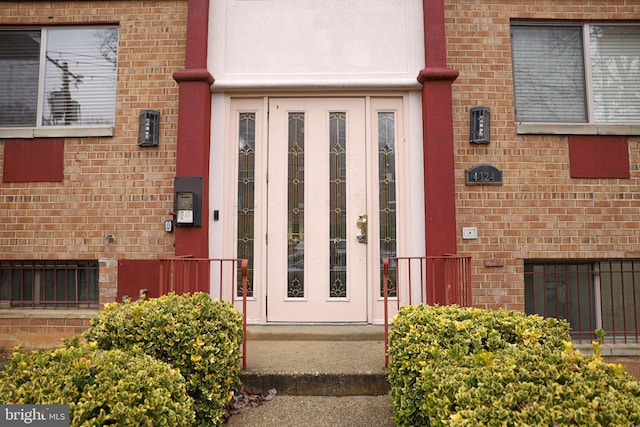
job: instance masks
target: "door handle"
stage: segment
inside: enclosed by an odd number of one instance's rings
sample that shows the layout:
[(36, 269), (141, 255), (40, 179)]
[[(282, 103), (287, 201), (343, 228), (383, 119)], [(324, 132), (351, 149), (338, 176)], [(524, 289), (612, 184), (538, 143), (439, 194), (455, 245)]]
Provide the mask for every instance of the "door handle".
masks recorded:
[(367, 244), (367, 240), (368, 220), (367, 215), (360, 215), (357, 220), (356, 222), (356, 226), (360, 229), (360, 231), (356, 236), (357, 239), (359, 243)]

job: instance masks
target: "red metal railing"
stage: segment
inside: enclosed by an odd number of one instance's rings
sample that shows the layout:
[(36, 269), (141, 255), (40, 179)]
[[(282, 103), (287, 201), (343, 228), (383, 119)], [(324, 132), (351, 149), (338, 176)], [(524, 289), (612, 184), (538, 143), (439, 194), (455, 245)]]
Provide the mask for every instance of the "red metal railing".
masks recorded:
[(396, 310), (404, 305), (425, 304), (457, 305), (467, 307), (472, 305), (471, 281), (471, 256), (448, 255), (440, 257), (391, 257), (382, 259), (383, 267), (384, 324), (385, 344), (385, 361), (388, 365), (388, 348), (389, 306), (390, 302), (395, 302)]
[[(160, 267), (160, 277), (159, 294), (163, 295), (172, 292), (179, 294), (198, 292), (211, 293), (210, 285), (212, 281), (218, 281), (218, 295), (220, 300), (229, 300), (233, 305), (238, 300), (237, 293), (237, 275), (239, 265), (242, 283), (242, 314), (243, 318), (242, 369), (246, 369), (246, 358), (247, 350), (246, 345), (247, 323), (246, 315), (247, 293), (247, 281), (248, 259), (221, 259), (197, 258), (188, 256), (161, 259)], [(213, 267), (217, 267), (217, 275), (212, 274), (216, 271)]]

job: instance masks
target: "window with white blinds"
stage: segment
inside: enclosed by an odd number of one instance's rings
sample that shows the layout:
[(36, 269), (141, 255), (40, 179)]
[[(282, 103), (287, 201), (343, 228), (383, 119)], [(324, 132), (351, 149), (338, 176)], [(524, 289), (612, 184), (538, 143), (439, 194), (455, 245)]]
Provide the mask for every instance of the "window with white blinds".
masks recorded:
[(114, 125), (118, 43), (118, 28), (111, 26), (0, 30), (0, 110), (0, 128), (29, 127), (80, 126), (84, 127)]
[(582, 24), (578, 25), (514, 25), (511, 29), (516, 117), (517, 122), (631, 124), (640, 123), (640, 25), (621, 24), (607, 25)]
[(589, 25), (590, 45), (594, 117), (596, 122), (615, 123), (615, 122), (626, 123), (640, 122), (640, 25)]

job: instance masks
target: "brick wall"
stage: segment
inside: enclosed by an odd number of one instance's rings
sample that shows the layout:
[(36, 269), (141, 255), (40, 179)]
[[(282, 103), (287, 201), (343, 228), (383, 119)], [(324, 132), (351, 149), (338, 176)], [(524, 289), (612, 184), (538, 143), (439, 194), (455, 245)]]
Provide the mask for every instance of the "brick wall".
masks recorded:
[(61, 346), (63, 338), (69, 338), (82, 334), (90, 325), (91, 319), (96, 313), (91, 310), (58, 311), (28, 310), (9, 310), (0, 317), (0, 349), (9, 350), (16, 346), (22, 346), (27, 349), (50, 348)]
[[(100, 303), (116, 300), (117, 259), (152, 259), (173, 254), (174, 235), (164, 231), (164, 220), (172, 218), (167, 214), (173, 210), (173, 179), (175, 175), (177, 124), (178, 86), (172, 76), (173, 72), (184, 68), (187, 0), (155, 1), (76, 1), (0, 2), (0, 25), (14, 24), (47, 26), (68, 24), (117, 23), (119, 27), (118, 77), (114, 136), (102, 138), (64, 138), (64, 176), (62, 182), (0, 183), (0, 259), (96, 259), (100, 261)], [(160, 135), (158, 147), (138, 147), (138, 115), (142, 109), (154, 109), (160, 111)], [(2, 172), (4, 142), (0, 138), (0, 177)], [(112, 244), (105, 237), (109, 235), (116, 237)], [(33, 328), (31, 324), (19, 327)]]
[[(640, 159), (639, 136), (629, 136), (631, 179), (570, 179), (568, 137), (564, 135), (516, 135), (515, 125), (510, 42), (510, 19), (635, 20), (640, 19), (640, 3), (624, 1), (501, 1), (471, 0), (462, 2), (446, 0), (445, 4), (448, 66), (461, 72), (453, 87), (457, 228), (478, 226), (478, 240), (463, 240), (459, 234), (457, 252), (473, 256), (474, 305), (487, 308), (503, 307), (522, 310), (524, 306), (523, 259), (582, 258), (639, 258), (640, 188), (638, 165)], [(479, 105), (491, 107), (492, 140), (488, 146), (469, 144), (469, 109)], [(465, 169), (487, 162), (503, 171), (503, 186), (465, 186)]]

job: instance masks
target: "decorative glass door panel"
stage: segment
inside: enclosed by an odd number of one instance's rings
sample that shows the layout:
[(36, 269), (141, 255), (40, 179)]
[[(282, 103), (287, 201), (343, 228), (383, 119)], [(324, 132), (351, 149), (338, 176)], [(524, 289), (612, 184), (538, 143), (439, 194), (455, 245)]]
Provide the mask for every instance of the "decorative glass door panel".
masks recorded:
[(361, 98), (295, 98), (291, 99), (271, 99), (269, 104), (268, 217), (267, 223), (268, 241), (267, 321), (324, 322), (367, 321), (367, 256), (366, 221), (367, 215), (365, 133), (365, 100)]
[(329, 114), (329, 152), (330, 174), (329, 180), (330, 200), (329, 216), (330, 220), (329, 250), (330, 256), (330, 290), (329, 294), (331, 298), (347, 298), (347, 283), (346, 270), (347, 266), (346, 251), (346, 169), (346, 112), (334, 112)]
[[(253, 112), (239, 113), (238, 126), (238, 175), (237, 186), (238, 190), (237, 217), (237, 258), (248, 259), (247, 286), (247, 297), (254, 297), (254, 268), (255, 218), (254, 208), (255, 202), (255, 165), (256, 135), (255, 124), (257, 115)], [(242, 274), (238, 265), (237, 284), (237, 296), (242, 297)]]
[(304, 298), (305, 294), (304, 290), (304, 216), (305, 212), (304, 205), (304, 187), (305, 183), (304, 174), (304, 137), (305, 113), (291, 112), (288, 115), (288, 132), (287, 136), (288, 148), (287, 156), (288, 164), (287, 170), (288, 184), (288, 221), (287, 228), (288, 232), (287, 251), (287, 298)]
[[(377, 138), (378, 158), (379, 212), (380, 258), (390, 258), (397, 256), (396, 208), (397, 202), (396, 196), (395, 143), (395, 133), (396, 121), (394, 112), (377, 112), (378, 133)], [(388, 291), (390, 297), (397, 297), (397, 266), (395, 261), (390, 261)], [(383, 272), (382, 263), (380, 269), (381, 284), (380, 289), (380, 296), (384, 298)]]

